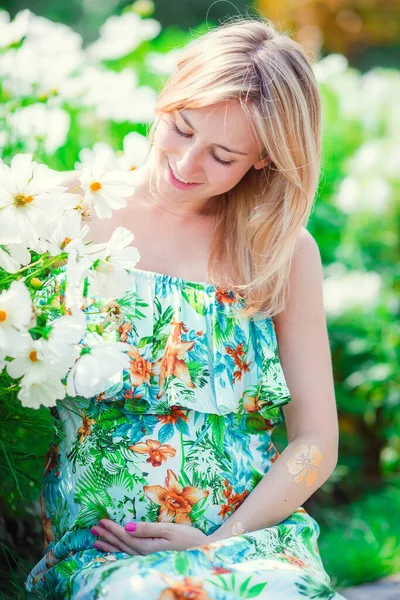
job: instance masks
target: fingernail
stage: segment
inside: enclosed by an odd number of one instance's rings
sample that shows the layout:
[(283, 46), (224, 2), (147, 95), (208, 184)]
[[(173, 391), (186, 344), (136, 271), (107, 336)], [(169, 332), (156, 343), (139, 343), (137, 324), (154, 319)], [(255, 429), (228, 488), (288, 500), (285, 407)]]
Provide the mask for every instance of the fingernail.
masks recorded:
[(95, 548), (101, 550), (102, 550), (102, 546), (99, 542), (95, 542), (94, 545)]
[(130, 532), (134, 532), (136, 529), (136, 523), (127, 523), (125, 526), (126, 531)]
[(92, 534), (96, 536), (100, 534), (98, 532), (95, 528), (91, 528), (90, 531)]

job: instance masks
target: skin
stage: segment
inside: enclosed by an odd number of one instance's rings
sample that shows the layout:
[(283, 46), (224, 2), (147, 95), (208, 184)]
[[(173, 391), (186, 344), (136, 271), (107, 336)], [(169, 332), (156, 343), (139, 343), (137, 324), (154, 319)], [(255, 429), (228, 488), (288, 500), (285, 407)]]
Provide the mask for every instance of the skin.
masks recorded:
[[(140, 268), (196, 281), (208, 281), (207, 268), (208, 256), (214, 221), (214, 216), (201, 213), (212, 206), (213, 197), (234, 187), (251, 168), (259, 169), (268, 164), (269, 159), (258, 160), (261, 149), (255, 139), (250, 120), (236, 100), (196, 110), (188, 109), (164, 115), (158, 125), (152, 149), (145, 164), (135, 171), (135, 190), (126, 207), (114, 212), (112, 218), (100, 220), (95, 215), (91, 222), (90, 238), (95, 243), (107, 242), (116, 226), (131, 227), (135, 235), (135, 245), (141, 254)], [(176, 189), (167, 178), (168, 160), (175, 171), (188, 181), (202, 182), (200, 186), (186, 190)], [(219, 144), (244, 153), (235, 155), (214, 145)], [(149, 187), (151, 173), (155, 180), (155, 191), (151, 194)], [(196, 132), (187, 125), (182, 115), (189, 119)], [(215, 158), (233, 163), (224, 166)], [(179, 128), (186, 137), (175, 131), (174, 126)], [(75, 181), (68, 184), (71, 189), (77, 185)]]
[[(147, 554), (161, 550), (182, 550), (232, 536), (231, 527), (239, 518), (246, 530), (253, 531), (280, 521), (299, 507), (329, 476), (337, 462), (338, 428), (331, 360), (322, 293), (323, 272), (318, 246), (309, 232), (302, 228), (299, 234), (290, 272), (288, 300), (285, 310), (274, 318), (281, 362), (293, 401), (283, 407), (288, 435), (287, 457), (276, 460), (265, 477), (229, 519), (210, 537), (194, 527), (172, 523), (138, 523), (136, 531), (130, 534), (123, 526), (105, 518), (91, 530), (98, 537), (104, 551), (123, 551), (129, 554)], [(269, 160), (258, 160), (260, 151), (247, 118), (237, 103), (231, 102), (210, 108), (182, 111), (196, 128), (194, 133), (179, 114), (164, 116), (156, 133), (154, 147), (145, 164), (136, 171), (137, 185), (134, 195), (126, 208), (114, 212), (111, 220), (98, 220), (91, 223), (91, 238), (95, 243), (107, 241), (115, 227), (120, 225), (133, 228), (136, 245), (141, 253), (140, 268), (194, 280), (207, 281), (207, 256), (212, 227), (212, 216), (200, 214), (214, 196), (233, 187), (250, 168), (262, 168)], [(167, 158), (185, 180), (201, 182), (201, 186), (188, 190), (177, 190), (167, 179)], [(156, 174), (157, 190), (153, 198), (158, 204), (149, 199), (149, 175), (152, 171)], [(298, 461), (300, 453), (303, 458), (312, 453), (314, 463), (309, 468), (303, 464), (300, 470), (292, 461)], [(221, 144), (242, 151), (247, 155), (234, 155), (217, 148), (212, 144)], [(222, 160), (235, 160), (229, 167), (221, 165), (212, 155), (212, 151)], [(183, 137), (173, 129), (175, 123), (188, 137)], [(319, 454), (321, 461), (317, 478), (315, 467), (319, 462)], [(266, 494), (264, 487), (275, 492)]]

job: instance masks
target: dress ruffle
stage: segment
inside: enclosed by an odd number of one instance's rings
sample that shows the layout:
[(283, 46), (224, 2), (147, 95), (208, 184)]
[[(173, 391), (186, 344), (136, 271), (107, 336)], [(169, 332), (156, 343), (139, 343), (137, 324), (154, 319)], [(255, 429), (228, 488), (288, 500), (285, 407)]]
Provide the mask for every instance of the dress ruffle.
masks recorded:
[[(196, 282), (140, 269), (132, 269), (130, 273), (132, 285), (128, 293), (117, 301), (120, 317), (119, 324), (107, 338), (126, 342), (130, 345), (130, 369), (108, 379), (105, 391), (92, 398), (97, 402), (117, 402), (123, 400), (126, 409), (134, 413), (169, 414), (172, 405), (211, 414), (225, 415), (230, 413), (257, 414), (264, 419), (281, 420), (280, 407), (292, 401), (279, 358), (276, 333), (272, 319), (248, 319), (240, 317), (235, 310), (242, 305), (242, 300), (231, 292), (203, 282)], [(93, 328), (103, 321), (107, 313), (103, 299), (90, 296), (91, 305), (86, 309), (88, 322)]]

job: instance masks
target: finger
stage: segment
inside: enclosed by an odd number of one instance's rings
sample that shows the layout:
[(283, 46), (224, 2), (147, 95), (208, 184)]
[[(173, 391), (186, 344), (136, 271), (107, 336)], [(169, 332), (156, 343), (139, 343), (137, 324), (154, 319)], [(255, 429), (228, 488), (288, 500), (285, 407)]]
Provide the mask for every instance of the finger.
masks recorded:
[(168, 536), (170, 530), (169, 523), (151, 522), (130, 522), (125, 524), (125, 531), (134, 537), (141, 538), (156, 538), (169, 539), (169, 534)]
[(118, 548), (107, 542), (102, 540), (101, 542), (97, 541), (95, 544), (95, 548), (100, 551), (107, 552), (120, 552), (122, 551)]
[[(130, 544), (131, 540), (129, 536), (124, 532), (123, 528), (121, 528), (122, 534), (127, 538), (124, 540), (121, 539), (121, 533), (119, 538), (110, 531), (99, 525), (94, 528), (97, 531), (97, 535), (122, 551), (131, 554), (139, 554)], [(103, 543), (102, 541), (99, 543)]]

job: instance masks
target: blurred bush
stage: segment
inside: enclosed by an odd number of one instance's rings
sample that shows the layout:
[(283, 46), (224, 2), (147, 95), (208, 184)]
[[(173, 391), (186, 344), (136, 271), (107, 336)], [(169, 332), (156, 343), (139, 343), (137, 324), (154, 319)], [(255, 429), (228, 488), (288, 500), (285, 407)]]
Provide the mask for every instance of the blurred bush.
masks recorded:
[[(400, 118), (397, 105), (400, 88), (400, 72), (377, 68), (363, 74), (350, 66), (343, 54), (331, 54), (314, 65), (324, 104), (323, 162), (319, 195), (308, 226), (320, 246), (325, 273), (324, 290), (340, 424), (340, 460), (332, 476), (309, 500), (311, 512), (328, 525), (331, 512), (339, 505), (355, 506), (373, 491), (378, 499), (385, 485), (390, 486), (392, 502), (400, 506), (399, 476), (400, 468), (400, 324), (399, 320), (400, 140)], [(99, 147), (107, 145), (111, 157), (123, 159), (127, 169), (138, 167), (141, 157), (131, 151), (129, 132), (146, 133), (152, 121), (157, 93), (166, 78), (174, 69), (179, 47), (208, 27), (203, 24), (192, 31), (164, 28), (151, 15), (151, 4), (142, 1), (104, 22), (97, 39), (84, 48), (82, 37), (67, 26), (24, 11), (10, 21), (8, 13), (0, 11), (0, 154), (7, 163), (16, 152), (33, 152), (34, 159), (60, 170), (71, 170), (79, 162), (90, 161)], [(10, 589), (10, 569), (17, 566), (24, 577), (28, 563), (39, 559), (42, 554), (38, 499), (45, 452), (56, 428), (50, 411), (22, 409), (11, 396), (0, 399), (0, 457), (2, 485), (0, 493), (0, 541), (3, 584)], [(375, 565), (387, 564), (389, 554), (396, 550), (386, 545)], [(385, 506), (376, 500), (376, 511), (385, 523)], [(394, 540), (400, 540), (399, 521), (391, 529)], [(285, 443), (283, 429), (276, 432), (277, 445)], [(359, 575), (346, 572), (349, 584)]]

